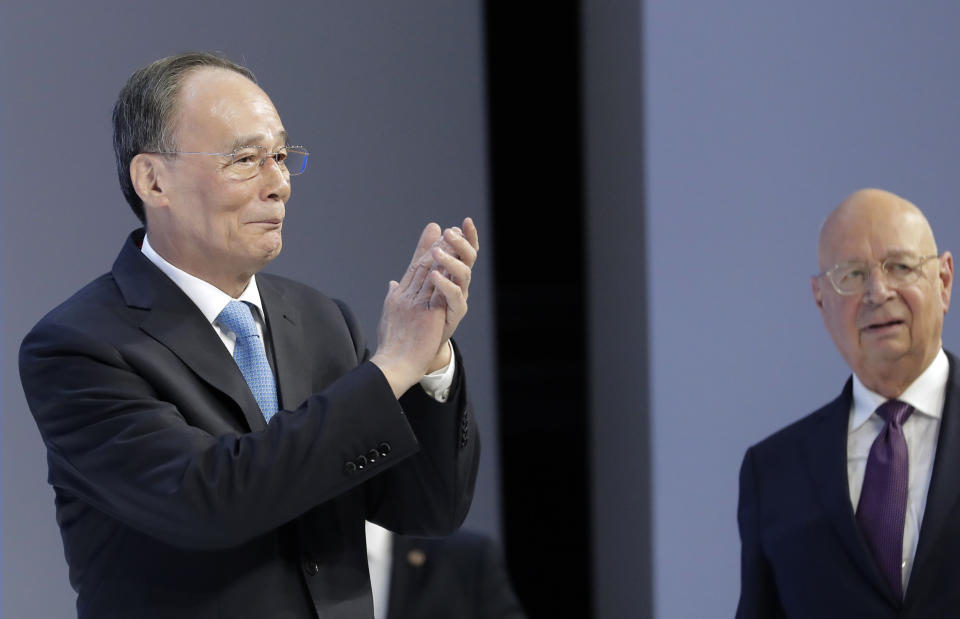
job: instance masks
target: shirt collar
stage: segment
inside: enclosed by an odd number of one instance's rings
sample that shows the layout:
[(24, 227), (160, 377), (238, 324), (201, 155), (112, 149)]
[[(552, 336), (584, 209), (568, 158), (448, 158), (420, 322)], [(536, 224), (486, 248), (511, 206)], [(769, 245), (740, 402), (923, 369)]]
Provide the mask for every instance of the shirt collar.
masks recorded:
[[(154, 250), (149, 242), (148, 235), (144, 235), (141, 251), (144, 255), (163, 272), (188, 296), (212, 325), (220, 313), (233, 298), (213, 285), (182, 270), (167, 261)], [(265, 325), (265, 319), (255, 275), (237, 299), (248, 303), (258, 310), (258, 319)]]
[[(910, 405), (919, 413), (939, 419), (941, 419), (949, 370), (949, 363), (942, 347), (933, 361), (897, 399)], [(853, 375), (853, 400), (850, 430), (855, 430), (865, 423), (878, 407), (888, 399), (864, 386), (858, 377)]]

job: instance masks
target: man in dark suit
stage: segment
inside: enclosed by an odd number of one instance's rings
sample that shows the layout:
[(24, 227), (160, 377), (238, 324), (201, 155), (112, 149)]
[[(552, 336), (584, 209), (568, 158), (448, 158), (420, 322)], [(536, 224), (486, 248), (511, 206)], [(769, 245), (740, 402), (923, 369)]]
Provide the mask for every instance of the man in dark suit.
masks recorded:
[(929, 222), (913, 204), (888, 192), (870, 189), (856, 192), (832, 212), (821, 229), (818, 252), (820, 273), (811, 279), (813, 295), (827, 330), (853, 373), (837, 399), (747, 450), (741, 470), (738, 518), (742, 545), (742, 582), (737, 617), (882, 618), (960, 617), (960, 558), (960, 375), (955, 357), (943, 351), (941, 343), (942, 320), (949, 307), (954, 265), (949, 251), (939, 254)]
[(402, 281), (390, 283), (372, 358), (354, 317), (345, 305), (294, 281), (257, 272), (279, 253), (285, 205), (290, 195), (290, 177), (304, 170), (306, 149), (292, 147), (273, 104), (246, 69), (218, 56), (194, 52), (160, 60), (135, 73), (121, 92), (114, 111), (114, 137), (121, 183), (129, 203), (147, 227), (131, 234), (111, 269), (42, 319), (24, 340), (20, 358), (22, 383), (48, 452), (49, 476), (80, 618), (371, 618), (372, 605), (364, 541), (364, 519), (416, 535), (444, 535), (456, 530), (469, 508), (479, 455), (476, 429), (466, 395), (462, 363), (450, 338), (465, 313), (470, 274), (478, 246), (476, 229), (468, 218), (461, 229), (427, 225)]
[(368, 558), (374, 591), (375, 619), (522, 619), (526, 617), (513, 590), (502, 555), (494, 540), (482, 534), (464, 530), (442, 538), (419, 538), (394, 534), (374, 524), (367, 523)]

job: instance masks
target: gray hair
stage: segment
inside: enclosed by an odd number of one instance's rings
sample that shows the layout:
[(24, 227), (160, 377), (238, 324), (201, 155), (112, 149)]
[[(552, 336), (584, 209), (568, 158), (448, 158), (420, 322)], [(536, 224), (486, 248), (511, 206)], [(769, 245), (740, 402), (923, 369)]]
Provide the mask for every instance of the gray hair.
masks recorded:
[(120, 185), (126, 199), (135, 214), (142, 223), (147, 224), (143, 203), (133, 187), (129, 169), (131, 161), (137, 154), (145, 152), (169, 152), (176, 151), (173, 122), (176, 101), (183, 79), (197, 69), (204, 67), (222, 68), (236, 72), (255, 82), (255, 77), (249, 69), (235, 63), (224, 56), (206, 52), (188, 52), (157, 60), (133, 73), (119, 94), (113, 110), (113, 142)]

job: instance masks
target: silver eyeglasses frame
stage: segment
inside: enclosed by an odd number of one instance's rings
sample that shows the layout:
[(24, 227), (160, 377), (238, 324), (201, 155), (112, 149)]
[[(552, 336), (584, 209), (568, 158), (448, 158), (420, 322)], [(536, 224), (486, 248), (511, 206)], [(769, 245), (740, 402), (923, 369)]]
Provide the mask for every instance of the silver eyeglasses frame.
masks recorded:
[[(250, 145), (237, 148), (231, 152), (168, 151), (151, 151), (143, 154), (172, 155), (200, 155), (226, 157), (230, 159), (222, 169), (238, 180), (248, 180), (259, 175), (263, 168), (267, 159), (273, 159), (282, 172), (294, 176), (302, 174), (306, 169), (310, 153), (301, 145), (285, 145), (280, 150), (273, 152), (268, 152), (265, 146), (258, 145)], [(257, 149), (256, 162), (256, 167), (240, 167), (241, 161), (253, 155), (243, 153), (252, 149)], [(290, 169), (286, 163), (290, 153), (304, 156), (299, 169)]]
[[(921, 256), (917, 258), (902, 256), (892, 256), (880, 261), (863, 262), (859, 261), (846, 262), (837, 264), (817, 275), (818, 278), (826, 277), (838, 294), (846, 296), (863, 293), (867, 288), (869, 280), (872, 276), (874, 264), (879, 264), (887, 285), (896, 288), (909, 285), (919, 280), (922, 269), (926, 262), (940, 256), (936, 254)], [(840, 271), (853, 266), (862, 266), (866, 275), (855, 288), (845, 290), (837, 280)], [(910, 270), (903, 275), (898, 277), (899, 281), (891, 281), (891, 269), (896, 266), (901, 266)]]

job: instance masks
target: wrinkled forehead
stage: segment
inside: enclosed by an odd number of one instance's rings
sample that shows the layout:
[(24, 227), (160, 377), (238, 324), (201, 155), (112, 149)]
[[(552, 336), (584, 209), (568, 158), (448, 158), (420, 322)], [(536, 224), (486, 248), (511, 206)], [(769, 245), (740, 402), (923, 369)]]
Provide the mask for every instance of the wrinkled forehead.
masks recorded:
[(821, 270), (843, 262), (882, 260), (890, 256), (903, 255), (919, 256), (937, 253), (936, 244), (928, 222), (920, 211), (908, 203), (901, 204), (874, 204), (856, 205), (852, 208), (839, 208), (823, 223), (818, 246), (818, 262)]
[[(189, 141), (193, 137), (217, 137), (218, 141), (228, 140), (232, 143), (238, 136), (259, 135), (269, 141), (281, 140), (281, 133), (285, 136), (280, 118), (269, 96), (256, 84), (244, 76), (226, 69), (205, 67), (196, 70), (184, 78), (177, 97), (175, 131), (182, 140)], [(226, 142), (219, 147), (227, 147)]]

